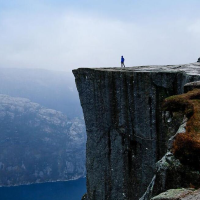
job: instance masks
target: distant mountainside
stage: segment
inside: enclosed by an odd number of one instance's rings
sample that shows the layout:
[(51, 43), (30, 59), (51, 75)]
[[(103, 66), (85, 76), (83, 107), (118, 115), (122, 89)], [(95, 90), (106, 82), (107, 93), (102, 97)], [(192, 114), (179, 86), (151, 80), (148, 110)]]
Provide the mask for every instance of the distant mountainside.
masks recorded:
[(76, 88), (74, 78), (71, 72), (66, 72), (54, 71), (38, 69), (29, 69), (7, 68), (0, 68), (0, 94), (6, 94), (14, 97), (18, 97), (27, 98), (34, 102), (41, 104), (43, 106), (60, 111), (66, 114), (70, 118), (78, 117), (82, 117), (82, 110), (80, 104), (79, 99)]
[[(52, 109), (48, 109), (36, 103), (30, 101), (29, 99), (12, 97), (7, 95), (0, 95), (0, 177), (0, 186), (5, 185), (5, 186), (12, 185), (27, 184), (37, 182), (43, 182), (61, 180), (67, 180), (85, 176), (85, 147), (86, 137), (84, 124), (84, 120), (79, 118), (70, 119), (60, 112)], [(8, 83), (9, 81), (9, 77), (4, 77)], [(24, 88), (29, 87), (28, 83)], [(40, 82), (38, 86), (44, 84)], [(38, 94), (43, 91), (42, 90), (37, 92)], [(14, 80), (10, 80), (11, 83)], [(48, 86), (43, 86), (48, 88)]]

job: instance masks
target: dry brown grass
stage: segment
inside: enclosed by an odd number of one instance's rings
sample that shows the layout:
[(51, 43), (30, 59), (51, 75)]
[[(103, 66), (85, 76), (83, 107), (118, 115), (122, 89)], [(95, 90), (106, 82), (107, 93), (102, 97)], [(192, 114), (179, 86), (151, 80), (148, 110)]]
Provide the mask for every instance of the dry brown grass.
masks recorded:
[(186, 133), (182, 133), (177, 135), (173, 144), (173, 148), (172, 150), (174, 154), (182, 163), (190, 166), (197, 170), (200, 170), (200, 89), (193, 89), (195, 90), (189, 92), (185, 94), (173, 96), (168, 98), (164, 100), (163, 107), (164, 110), (168, 110), (174, 112), (181, 111), (185, 113), (188, 118), (188, 120), (186, 126)]

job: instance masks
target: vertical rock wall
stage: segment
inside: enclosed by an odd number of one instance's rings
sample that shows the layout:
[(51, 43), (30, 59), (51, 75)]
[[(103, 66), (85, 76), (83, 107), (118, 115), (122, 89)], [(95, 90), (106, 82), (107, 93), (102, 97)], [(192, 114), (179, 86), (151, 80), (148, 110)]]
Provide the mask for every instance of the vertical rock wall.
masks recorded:
[(146, 71), (106, 69), (83, 69), (73, 70), (76, 79), (76, 83), (85, 119), (87, 135), (87, 156), (86, 160), (87, 176), (87, 196), (88, 200), (138, 200), (145, 191), (153, 176), (156, 162), (163, 156), (166, 151), (166, 143), (169, 138), (168, 128), (163, 120), (163, 113), (161, 110), (161, 104), (163, 99), (174, 94), (178, 94), (183, 92), (183, 85), (187, 82), (198, 79), (198, 77), (190, 76), (183, 72), (171, 71), (165, 72), (159, 71)]

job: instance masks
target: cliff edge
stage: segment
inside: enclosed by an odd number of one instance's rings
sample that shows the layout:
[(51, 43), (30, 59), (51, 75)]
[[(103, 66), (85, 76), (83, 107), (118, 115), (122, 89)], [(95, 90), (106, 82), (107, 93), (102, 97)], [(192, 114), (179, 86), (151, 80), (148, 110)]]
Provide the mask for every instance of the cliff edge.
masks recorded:
[(175, 134), (179, 127), (183, 118), (182, 114), (171, 116), (168, 111), (163, 111), (161, 107), (163, 100), (167, 97), (178, 94), (182, 94), (184, 90), (183, 86), (187, 83), (200, 80), (200, 62), (185, 65), (145, 66), (125, 68), (81, 68), (73, 71), (85, 119), (87, 135), (86, 163), (87, 173), (87, 200), (137, 200), (143, 195), (152, 179), (156, 168), (156, 162), (162, 158), (167, 150), (167, 145), (169, 138)]

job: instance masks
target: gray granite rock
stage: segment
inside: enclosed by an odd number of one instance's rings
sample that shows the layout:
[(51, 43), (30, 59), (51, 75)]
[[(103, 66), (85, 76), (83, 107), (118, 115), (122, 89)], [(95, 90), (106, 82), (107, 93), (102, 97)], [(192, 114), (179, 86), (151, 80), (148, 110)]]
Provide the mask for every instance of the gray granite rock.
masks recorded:
[(175, 134), (183, 118), (179, 117), (171, 127), (174, 117), (166, 113), (161, 110), (163, 99), (169, 96), (183, 93), (183, 86), (189, 82), (200, 80), (200, 63), (192, 63), (194, 64), (167, 66), (147, 66), (124, 68), (104, 68), (94, 69), (84, 68), (73, 70), (86, 124), (87, 136), (87, 153), (86, 157), (87, 177), (87, 196), (88, 200), (138, 200), (142, 195), (151, 181), (156, 167), (156, 163), (166, 153), (168, 140), (171, 136)]
[[(163, 200), (167, 199), (172, 200), (181, 199), (183, 198), (178, 198), (180, 194), (183, 195), (182, 191), (180, 191), (176, 188), (180, 188), (184, 187), (187, 188), (191, 186), (198, 188), (200, 187), (200, 172), (197, 170), (195, 170), (189, 166), (187, 166), (183, 164), (177, 159), (175, 157), (172, 152), (173, 152), (172, 149), (173, 143), (175, 139), (178, 134), (186, 134), (186, 130), (187, 120), (188, 120), (184, 115), (184, 117), (183, 121), (175, 135), (170, 138), (168, 144), (168, 151), (163, 157), (160, 161), (157, 162), (155, 175), (144, 194), (140, 199), (141, 200), (149, 200), (154, 196), (162, 192), (164, 192), (164, 193), (161, 194), (152, 199), (152, 200), (156, 199)], [(196, 84), (198, 89), (198, 83), (199, 81), (196, 82), (189, 83), (185, 85), (187, 88), (187, 85), (192, 85), (194, 90)], [(169, 190), (166, 192), (163, 191)], [(182, 190), (186, 191), (185, 189)]]
[(190, 188), (188, 189), (181, 188), (183, 189), (171, 189), (165, 192), (164, 192), (157, 196), (151, 199), (152, 200), (199, 200), (200, 198), (200, 190), (195, 190)]
[(183, 189), (171, 189), (165, 192), (164, 192), (157, 196), (151, 199), (152, 200), (180, 200), (185, 197), (194, 192), (194, 190), (192, 189), (187, 189), (181, 188)]
[(184, 85), (184, 92), (187, 92), (193, 90), (194, 88), (198, 88), (199, 90), (200, 86), (200, 81), (194, 81), (196, 82), (191, 82)]

